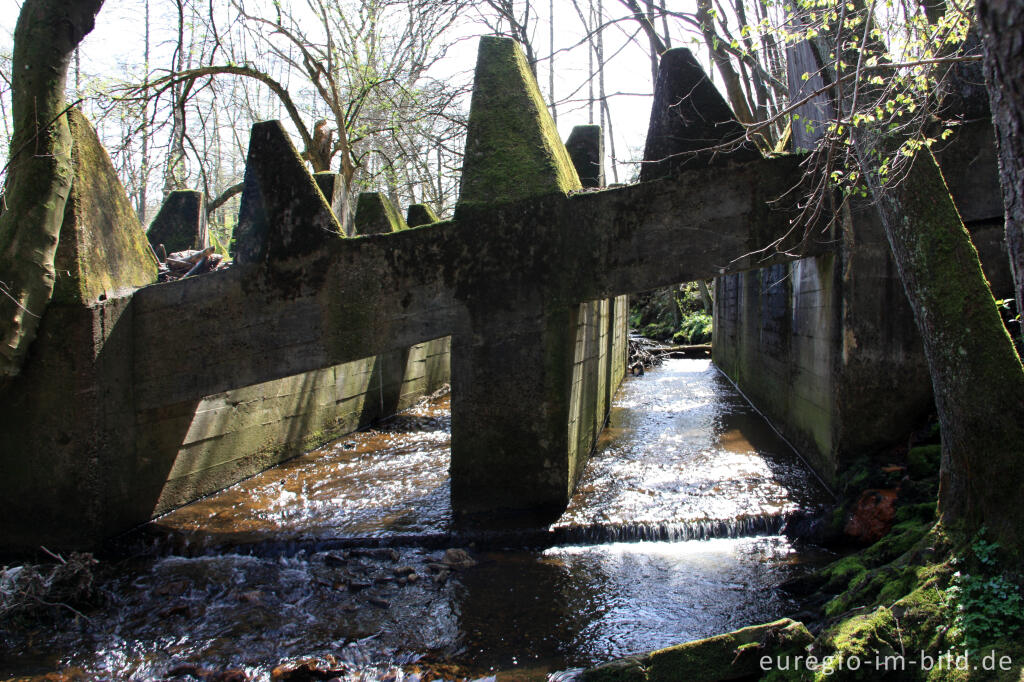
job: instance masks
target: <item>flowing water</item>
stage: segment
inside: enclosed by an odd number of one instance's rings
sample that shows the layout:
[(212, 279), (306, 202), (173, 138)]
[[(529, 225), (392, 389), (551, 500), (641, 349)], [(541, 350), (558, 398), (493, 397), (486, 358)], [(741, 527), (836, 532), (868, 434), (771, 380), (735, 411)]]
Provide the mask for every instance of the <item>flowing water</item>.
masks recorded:
[(797, 606), (772, 588), (817, 557), (793, 547), (779, 532), (787, 513), (822, 502), (824, 493), (807, 469), (707, 360), (673, 360), (641, 377), (627, 379), (617, 394), (609, 424), (566, 512), (550, 527), (482, 533), (459, 527), (452, 519), (447, 475), (450, 420), (446, 398), (425, 403), (370, 430), (351, 435), (159, 519), (145, 530), (153, 549), (102, 574), (106, 606), (41, 633), (6, 633), (7, 655), (0, 655), (0, 676), (62, 670), (96, 676), (143, 679), (237, 669), (251, 678), (269, 678), (276, 666), (308, 665), (353, 679), (426, 679), (432, 676), (531, 679), (776, 618)]

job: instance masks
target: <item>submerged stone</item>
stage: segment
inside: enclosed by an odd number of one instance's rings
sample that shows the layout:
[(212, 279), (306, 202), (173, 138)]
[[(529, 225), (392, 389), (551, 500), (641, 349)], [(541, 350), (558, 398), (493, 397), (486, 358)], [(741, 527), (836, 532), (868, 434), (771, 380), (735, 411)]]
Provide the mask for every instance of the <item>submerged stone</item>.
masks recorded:
[(56, 303), (80, 303), (88, 305), (129, 292), (134, 289), (157, 281), (157, 260), (148, 244), (142, 227), (106, 151), (102, 146), (90, 122), (76, 109), (70, 109), (68, 116), (74, 143), (72, 154), (74, 178), (66, 206), (55, 259), (56, 277), (52, 299)]
[(480, 41), (467, 135), (466, 147), (458, 206), (512, 201), (549, 194), (566, 193), (582, 186), (571, 159), (562, 142), (522, 50), (514, 40), (486, 35)]
[(813, 637), (802, 623), (785, 618), (769, 623), (747, 627), (735, 631), (658, 650), (645, 655), (616, 660), (584, 671), (581, 678), (585, 682), (624, 682), (638, 680), (673, 682), (680, 680), (695, 682), (744, 679), (758, 679), (773, 668), (762, 665), (765, 657), (773, 664), (803, 653), (806, 646), (812, 643)]

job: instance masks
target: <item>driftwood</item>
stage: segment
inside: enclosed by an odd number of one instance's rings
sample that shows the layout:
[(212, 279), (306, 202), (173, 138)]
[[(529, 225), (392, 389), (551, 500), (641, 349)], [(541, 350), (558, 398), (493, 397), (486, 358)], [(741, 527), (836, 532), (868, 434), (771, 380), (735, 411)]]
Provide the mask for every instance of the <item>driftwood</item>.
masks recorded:
[(214, 252), (213, 246), (200, 250), (188, 250), (169, 254), (160, 264), (159, 281), (170, 281), (228, 267), (227, 263), (223, 261), (223, 256)]
[(667, 346), (655, 341), (631, 332), (628, 341), (628, 357), (627, 366), (631, 374), (642, 375), (646, 369), (661, 364), (664, 358), (707, 358), (711, 356), (711, 344), (681, 345)]

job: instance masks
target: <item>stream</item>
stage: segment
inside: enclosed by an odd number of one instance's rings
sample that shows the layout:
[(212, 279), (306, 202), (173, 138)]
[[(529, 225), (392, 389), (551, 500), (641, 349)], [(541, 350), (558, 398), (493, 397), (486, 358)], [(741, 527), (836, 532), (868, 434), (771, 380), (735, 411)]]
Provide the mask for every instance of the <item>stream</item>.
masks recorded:
[(316, 679), (298, 675), (311, 670), (354, 680), (409, 680), (445, 678), (516, 680), (572, 679), (577, 668), (777, 618), (798, 606), (774, 586), (824, 560), (823, 552), (794, 546), (780, 532), (787, 514), (828, 501), (827, 494), (803, 463), (708, 360), (675, 359), (639, 377), (627, 377), (616, 396), (610, 418), (567, 511), (553, 524), (537, 529), (480, 532), (458, 526), (450, 508), (448, 475), (450, 420), (447, 396), (427, 401), (366, 431), (355, 433), (155, 520), (134, 537), (135, 554), (98, 573), (105, 606), (41, 632), (4, 634), (0, 678), (63, 671), (68, 677), (131, 679), (215, 679), (218, 671), (234, 670), (249, 679)]

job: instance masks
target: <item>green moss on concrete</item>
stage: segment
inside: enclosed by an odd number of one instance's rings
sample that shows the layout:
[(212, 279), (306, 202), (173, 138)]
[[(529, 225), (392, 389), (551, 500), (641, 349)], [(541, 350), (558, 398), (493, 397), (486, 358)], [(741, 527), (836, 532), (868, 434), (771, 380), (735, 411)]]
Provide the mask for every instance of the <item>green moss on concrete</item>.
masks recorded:
[(435, 223), (442, 220), (428, 204), (411, 204), (407, 209), (406, 222), (410, 227), (416, 227)]
[(379, 192), (364, 192), (359, 194), (354, 222), (354, 235), (378, 234), (395, 232), (409, 228), (399, 212), (389, 199)]
[(480, 40), (468, 129), (459, 202), (459, 206), (512, 201), (555, 193), (565, 193), (582, 187), (578, 175), (562, 142), (525, 57), (518, 44), (511, 39), (488, 36)]
[(90, 305), (154, 282), (157, 278), (157, 261), (147, 242), (146, 236), (109, 157), (88, 120), (75, 108), (68, 113), (74, 143), (73, 152), (74, 180), (67, 203), (55, 260), (56, 279), (52, 300), (56, 303), (83, 304)]

